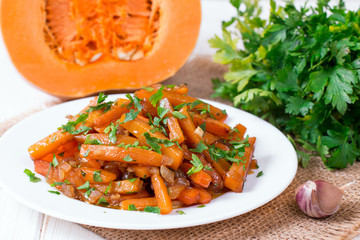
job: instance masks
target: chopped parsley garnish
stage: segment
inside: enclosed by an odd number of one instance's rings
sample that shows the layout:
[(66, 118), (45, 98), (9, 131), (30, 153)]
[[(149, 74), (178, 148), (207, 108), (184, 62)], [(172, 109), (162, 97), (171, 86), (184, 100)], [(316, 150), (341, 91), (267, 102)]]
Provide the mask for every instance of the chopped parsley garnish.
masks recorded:
[(200, 153), (203, 151), (208, 149), (208, 148), (204, 143), (203, 141), (200, 141), (196, 148), (197, 149), (189, 149), (190, 151)]
[(93, 129), (90, 127), (84, 126), (80, 126), (79, 129), (76, 130), (71, 133), (72, 134), (74, 135), (82, 133), (86, 134), (91, 130)]
[(103, 143), (98, 139), (90, 139), (90, 135), (87, 135), (86, 139), (84, 143), (84, 144), (97, 145), (103, 145)]
[(206, 130), (206, 122), (204, 121), (203, 123), (198, 126), (205, 132)]
[[(75, 134), (79, 134), (80, 132), (80, 130), (75, 130), (76, 125), (83, 122), (88, 118), (88, 114), (84, 113), (83, 113), (74, 121), (68, 121), (67, 124), (61, 126), (59, 129), (63, 129), (63, 132), (69, 132), (69, 133), (74, 135)], [(85, 131), (86, 131), (86, 129), (82, 129)]]
[(168, 111), (170, 110), (163, 107), (159, 106), (157, 109), (159, 118), (162, 119), (166, 114), (166, 113), (170, 112)]
[(205, 164), (204, 169), (211, 171), (215, 171), (213, 169), (206, 165)]
[(160, 208), (158, 206), (154, 207), (150, 206), (146, 206), (144, 209), (144, 212), (155, 213), (160, 214)]
[(150, 87), (143, 87), (141, 88), (149, 92), (153, 91), (154, 89)]
[(56, 134), (51, 141), (52, 144), (56, 139)]
[(35, 176), (35, 172), (34, 174), (31, 170), (28, 169), (25, 169), (24, 172), (28, 177), (29, 175), (30, 181), (31, 182), (35, 183), (41, 181), (41, 179)]
[(76, 188), (80, 190), (85, 189), (89, 189), (90, 185), (89, 181), (86, 181), (84, 184)]
[(105, 197), (101, 197), (98, 202), (97, 205), (99, 205), (108, 206), (109, 204), (106, 199)]
[(191, 162), (193, 166), (189, 169), (187, 173), (189, 176), (197, 172), (201, 171), (204, 167), (202, 163), (198, 157), (194, 154), (192, 154), (192, 159), (194, 159), (189, 162)]
[(263, 171), (262, 171), (258, 172), (258, 173), (256, 177), (260, 177), (264, 174)]
[(89, 148), (83, 155), (84, 158), (86, 158), (90, 152)]
[(57, 167), (58, 165), (58, 161), (55, 154), (53, 154), (53, 159), (51, 163), (54, 167)]
[(227, 113), (225, 109), (220, 111), (222, 112), (221, 113), (225, 115), (227, 115)]
[(137, 141), (132, 144), (127, 144), (125, 145), (124, 143), (120, 143), (120, 144), (116, 146), (121, 147), (125, 147), (123, 148), (128, 149), (130, 147), (139, 148), (147, 150), (151, 149), (150, 148), (146, 146), (139, 146), (139, 141)]
[(104, 109), (103, 111), (104, 113), (111, 109), (111, 107), (114, 102), (115, 101), (104, 102), (108, 96), (103, 93), (100, 93), (98, 97), (97, 105), (95, 106), (90, 106), (88, 110), (85, 111), (89, 113), (91, 113), (90, 112), (102, 109)]
[(96, 182), (102, 182), (101, 174), (101, 170), (97, 170), (99, 171), (94, 171), (93, 176), (93, 180)]
[(129, 204), (128, 206), (128, 210), (131, 211), (137, 211), (137, 209), (135, 205), (133, 204)]
[(60, 192), (58, 191), (48, 190), (48, 192), (53, 194), (60, 195)]
[(117, 140), (116, 134), (118, 129), (118, 125), (114, 125), (114, 123), (112, 122), (104, 129), (104, 133), (107, 134), (109, 134), (109, 139), (111, 143), (115, 144)]
[(131, 155), (126, 155), (123, 160), (127, 162), (130, 162), (135, 161), (129, 156)]
[(136, 119), (136, 118), (140, 112), (139, 110), (135, 111), (134, 109), (130, 109), (130, 112), (129, 112), (125, 114), (125, 118), (124, 121), (120, 122), (120, 124)]
[(189, 103), (185, 103), (187, 102), (183, 103), (182, 103), (178, 105), (173, 107), (175, 111), (176, 110), (179, 110), (183, 108), (185, 106), (189, 105)]
[(236, 162), (234, 163), (240, 164), (240, 162), (244, 163), (244, 159), (245, 147), (249, 145), (247, 137), (245, 140), (239, 141), (233, 141), (229, 142), (230, 144), (230, 150), (226, 151), (214, 146), (207, 145), (209, 150), (209, 153), (211, 157), (214, 161), (218, 161), (220, 159), (224, 159), (231, 162)]
[(130, 178), (132, 179), (127, 179), (128, 181), (132, 183), (136, 181), (138, 179), (136, 178)]
[(149, 99), (151, 104), (155, 107), (156, 107), (157, 103), (161, 100), (163, 96), (163, 92), (164, 86), (161, 86), (156, 93), (152, 95)]
[(88, 188), (85, 194), (84, 195), (86, 199), (88, 199), (90, 195), (92, 192), (92, 191), (96, 190), (96, 189), (92, 187), (93, 188)]
[(181, 210), (177, 210), (176, 213), (178, 213), (180, 215), (184, 215), (186, 213)]
[(126, 94), (126, 96), (131, 102), (131, 104), (127, 106), (130, 108), (132, 106), (134, 106), (137, 110), (141, 111), (142, 109), (141, 100), (136, 96), (134, 96), (134, 97), (129, 94)]
[(151, 137), (149, 133), (147, 132), (146, 131), (143, 135), (145, 136), (146, 140), (146, 141), (151, 148), (156, 152), (161, 154), (161, 147), (158, 143), (158, 141), (159, 139), (155, 137)]
[(178, 145), (178, 142), (174, 140), (172, 141), (171, 141), (167, 139), (160, 139), (155, 137), (151, 137), (149, 133), (147, 132), (146, 131), (143, 135), (145, 136), (146, 140), (146, 141), (152, 149), (156, 152), (161, 154), (161, 148), (160, 144), (162, 144), (166, 147), (168, 147), (172, 146), (176, 144)]
[(100, 93), (99, 94), (97, 102), (99, 104), (105, 101), (108, 96), (109, 95), (106, 95), (102, 92)]
[(110, 182), (110, 183), (106, 189), (104, 193), (106, 195), (108, 195), (109, 190), (110, 191), (112, 184), (112, 182)]
[(71, 184), (69, 180), (64, 180), (64, 182), (55, 182), (50, 185), (52, 187), (53, 187), (65, 184)]
[(187, 118), (185, 115), (178, 111), (173, 111), (172, 114), (173, 116), (179, 119), (183, 119)]
[(198, 208), (203, 208), (207, 205), (200, 205), (198, 206), (196, 207)]
[(189, 107), (190, 105), (190, 109), (192, 109), (199, 105), (200, 104), (204, 104), (204, 102), (200, 100), (195, 100), (194, 102), (190, 103)]

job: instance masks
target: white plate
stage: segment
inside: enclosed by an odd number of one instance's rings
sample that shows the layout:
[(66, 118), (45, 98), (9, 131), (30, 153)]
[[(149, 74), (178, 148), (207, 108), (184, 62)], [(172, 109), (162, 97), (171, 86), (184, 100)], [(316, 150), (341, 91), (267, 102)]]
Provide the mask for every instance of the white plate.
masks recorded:
[[(229, 118), (225, 121), (232, 126), (240, 122), (248, 128), (247, 134), (257, 137), (254, 157), (258, 160), (259, 169), (255, 172), (263, 171), (264, 175), (257, 178), (256, 173), (249, 175), (242, 193), (229, 192), (213, 200), (202, 209), (195, 206), (179, 209), (186, 213), (182, 216), (174, 210), (169, 215), (161, 215), (150, 213), (116, 210), (92, 205), (60, 195), (51, 194), (47, 191), (52, 189), (40, 175), (42, 181), (37, 183), (31, 183), (23, 171), (27, 168), (34, 172), (34, 166), (26, 149), (32, 144), (53, 132), (68, 120), (64, 119), (67, 114), (75, 114), (85, 107), (91, 98), (86, 98), (61, 104), (35, 114), (23, 120), (7, 131), (0, 139), (0, 151), (1, 155), (0, 162), (2, 169), (0, 176), (0, 184), (5, 189), (16, 199), (26, 205), (43, 213), (62, 219), (78, 223), (102, 227), (125, 229), (165, 229), (186, 227), (210, 223), (226, 219), (243, 214), (261, 206), (278, 196), (292, 182), (297, 170), (297, 158), (293, 146), (281, 132), (270, 124), (253, 115), (235, 108), (211, 101), (205, 101), (227, 111)], [(125, 96), (122, 94), (109, 96), (109, 100)]]

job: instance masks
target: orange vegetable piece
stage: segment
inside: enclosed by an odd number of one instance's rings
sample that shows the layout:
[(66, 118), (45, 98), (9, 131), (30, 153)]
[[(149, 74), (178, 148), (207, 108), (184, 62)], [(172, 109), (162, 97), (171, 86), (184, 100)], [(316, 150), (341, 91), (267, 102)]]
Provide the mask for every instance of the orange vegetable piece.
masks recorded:
[(197, 134), (196, 136), (195, 131), (196, 127), (188, 111), (188, 107), (186, 106), (180, 110), (180, 114), (181, 113), (186, 116), (186, 118), (178, 120), (182, 130), (186, 138), (186, 142), (192, 146), (197, 146), (197, 145), (201, 140), (201, 139)]
[[(203, 170), (199, 170), (201, 171), (194, 173), (189, 176), (192, 181), (200, 186), (204, 188), (208, 188), (212, 180), (211, 176), (204, 171)], [(181, 170), (185, 173), (187, 173), (192, 166), (192, 164), (188, 163), (183, 163), (181, 167)]]
[(94, 119), (94, 126), (97, 127), (106, 126), (110, 124), (110, 122), (121, 117), (123, 114), (129, 111), (128, 107), (127, 107), (130, 102), (128, 99), (122, 99), (120, 98), (116, 100), (111, 107), (111, 109), (97, 117), (98, 118)]
[[(82, 168), (77, 168), (76, 171), (80, 171), (85, 181), (89, 181), (89, 183), (95, 183), (99, 182), (106, 183), (110, 182), (116, 179), (116, 174), (113, 173), (102, 169), (99, 169), (87, 167), (80, 167)], [(94, 178), (94, 174), (97, 174), (97, 176), (100, 181), (96, 181), (96, 175)]]
[[(107, 161), (116, 161), (128, 163), (134, 163), (153, 166), (160, 166), (163, 164), (168, 165), (172, 163), (169, 159), (162, 155), (158, 153), (152, 151), (139, 148), (135, 148), (131, 147), (127, 148), (114, 146), (96, 145), (85, 145), (85, 144), (81, 146), (80, 152), (80, 156), (85, 157), (91, 159), (95, 159)], [(133, 160), (127, 160), (126, 157), (128, 156)]]
[(249, 147), (245, 147), (245, 153), (243, 159), (244, 163), (240, 162), (239, 164), (235, 163), (232, 164), (229, 170), (226, 174), (224, 180), (224, 185), (228, 188), (235, 192), (242, 192), (243, 188), (249, 168), (252, 157), (254, 150), (254, 146), (256, 139), (255, 137), (252, 137), (248, 139), (250, 145)]
[(172, 210), (172, 205), (170, 196), (169, 196), (167, 188), (163, 179), (159, 174), (153, 174), (151, 177), (151, 182), (154, 189), (156, 200), (160, 209), (160, 213), (162, 214), (166, 214), (171, 212)]
[(181, 193), (177, 200), (181, 201), (182, 203), (186, 205), (190, 205), (198, 203), (200, 198), (200, 193), (197, 189), (190, 187), (188, 187)]
[(73, 139), (73, 135), (69, 134), (71, 133), (65, 132), (63, 134), (62, 130), (59, 130), (48, 136), (34, 144), (29, 147), (28, 149), (30, 156), (33, 160), (38, 159), (40, 159), (51, 153), (55, 152), (60, 146), (72, 140)]
[(121, 209), (124, 210), (128, 210), (129, 206), (130, 205), (134, 205), (137, 209), (138, 210), (142, 211), (144, 210), (146, 206), (150, 206), (155, 207), (157, 206), (157, 200), (155, 197), (152, 197), (148, 198), (130, 199), (125, 200), (121, 202)]
[(143, 182), (143, 181), (138, 178), (137, 177), (134, 181), (132, 180), (125, 180), (114, 182), (115, 189), (113, 190), (121, 194), (128, 194), (140, 192), (142, 190)]
[(226, 136), (230, 133), (231, 129), (231, 127), (221, 121), (209, 118), (204, 118), (200, 115), (198, 114), (194, 114), (192, 115), (195, 126), (198, 126), (204, 123), (205, 123), (205, 131), (207, 131), (218, 136)]

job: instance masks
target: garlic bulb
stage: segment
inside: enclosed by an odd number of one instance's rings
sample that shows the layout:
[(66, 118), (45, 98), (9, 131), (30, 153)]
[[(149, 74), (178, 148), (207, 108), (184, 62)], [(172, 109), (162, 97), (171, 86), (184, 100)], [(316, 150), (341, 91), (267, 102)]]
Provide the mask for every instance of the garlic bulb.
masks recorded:
[(295, 192), (295, 199), (300, 209), (306, 214), (311, 217), (316, 218), (321, 218), (329, 216), (336, 212), (338, 210), (340, 202), (343, 196), (343, 188), (339, 188), (330, 183), (320, 180), (315, 181), (308, 181), (297, 188)]

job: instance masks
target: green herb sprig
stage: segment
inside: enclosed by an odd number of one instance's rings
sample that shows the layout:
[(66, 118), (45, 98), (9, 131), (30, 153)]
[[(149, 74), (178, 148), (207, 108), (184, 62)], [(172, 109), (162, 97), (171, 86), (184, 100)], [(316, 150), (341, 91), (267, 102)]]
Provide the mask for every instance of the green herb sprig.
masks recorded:
[[(360, 116), (360, 83), (359, 79), (360, 69), (360, 44), (358, 40), (360, 36), (359, 24), (360, 20), (360, 12), (347, 11), (342, 0), (334, 7), (329, 6), (329, 0), (318, 0), (317, 5), (313, 7), (304, 6), (297, 10), (291, 1), (287, 1), (284, 7), (277, 6), (274, 0), (270, 1), (271, 10), (269, 20), (264, 20), (260, 18), (261, 9), (257, 0), (231, 0), (230, 3), (237, 9), (237, 14), (228, 21), (223, 22), (223, 37), (216, 36), (209, 40), (211, 47), (217, 49), (214, 58), (215, 62), (229, 65), (229, 71), (224, 75), (225, 81), (213, 80), (216, 96), (232, 100), (234, 105), (259, 116), (265, 119), (287, 133), (294, 143), (306, 151), (297, 149), (298, 159), (305, 168), (311, 156), (315, 155), (321, 157), (327, 168), (332, 169), (341, 169), (353, 164), (355, 160), (359, 160), (360, 152), (359, 146), (360, 142), (358, 120)], [(243, 41), (243, 48), (238, 48), (239, 39)], [(246, 7), (240, 9), (240, 5)]]

